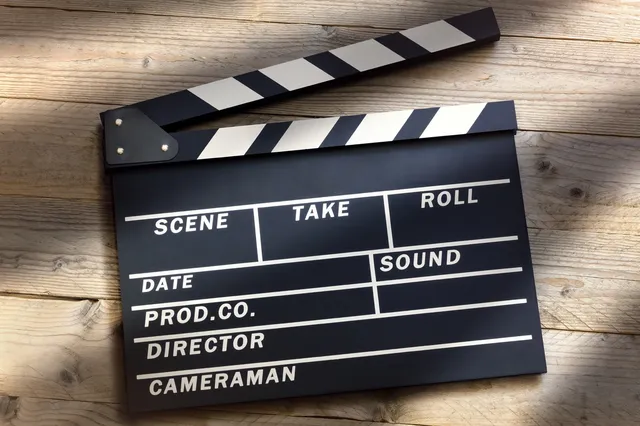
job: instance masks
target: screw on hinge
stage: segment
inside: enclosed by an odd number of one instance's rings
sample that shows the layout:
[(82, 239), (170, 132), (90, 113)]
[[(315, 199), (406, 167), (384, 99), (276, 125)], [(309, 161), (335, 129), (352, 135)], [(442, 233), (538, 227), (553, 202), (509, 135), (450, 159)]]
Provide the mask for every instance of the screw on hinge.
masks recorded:
[(123, 122), (123, 120), (119, 118), (115, 120), (116, 127), (117, 126), (121, 126), (121, 125)]
[(169, 147), (167, 144), (163, 144), (161, 147), (161, 150), (164, 152), (168, 151)]
[(118, 147), (116, 151), (117, 153), (117, 154), (121, 155), (124, 154), (124, 148), (120, 147)]

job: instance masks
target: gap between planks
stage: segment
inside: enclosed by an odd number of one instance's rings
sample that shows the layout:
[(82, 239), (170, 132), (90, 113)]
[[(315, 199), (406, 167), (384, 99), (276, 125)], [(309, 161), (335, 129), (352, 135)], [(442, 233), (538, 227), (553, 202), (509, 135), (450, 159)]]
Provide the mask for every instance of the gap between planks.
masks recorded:
[[(23, 9), (49, 10), (76, 13), (112, 14), (115, 13), (122, 15), (132, 15), (158, 17), (181, 18), (215, 21), (226, 21), (250, 23), (260, 23), (286, 25), (307, 25), (325, 27), (335, 26), (330, 24), (323, 24), (308, 22), (293, 22), (273, 20), (255, 20), (244, 18), (212, 17), (183, 14), (165, 14), (145, 12), (140, 12), (120, 11), (114, 12), (103, 10), (94, 10), (37, 6), (4, 5), (0, 4), (0, 8)], [(397, 28), (389, 27), (367, 25), (341, 24), (336, 26), (344, 28), (397, 31)], [(554, 38), (552, 37), (528, 37), (531, 38)], [(625, 42), (627, 43), (634, 44), (633, 42)], [(587, 39), (580, 40), (591, 41)]]
[[(214, 19), (244, 22), (259, 22), (285, 24), (297, 24), (397, 30), (491, 6), (495, 9), (499, 21), (503, 21), (503, 34), (541, 38), (562, 39), (569, 34), (569, 39), (575, 39), (636, 44), (639, 40), (631, 28), (638, 13), (629, 2), (614, 3), (601, 0), (589, 0), (574, 4), (569, 2), (559, 5), (553, 0), (541, 0), (529, 3), (519, 4), (516, 8), (507, 0), (496, 0), (489, 2), (479, 0), (443, 2), (408, 0), (404, 2), (402, 8), (396, 8), (393, 2), (380, 0), (367, 4), (366, 13), (359, 13), (358, 2), (346, 2), (337, 0), (331, 4), (333, 10), (327, 12), (326, 3), (316, 0), (310, 1), (303, 6), (293, 5), (277, 0), (256, 2), (257, 8), (241, 2), (235, 7), (229, 7), (214, 1), (195, 2), (191, 1), (181, 2), (179, 10), (171, 9), (172, 14), (166, 11), (175, 5), (169, 0), (163, 7), (146, 4), (141, 5), (124, 0), (112, 2), (97, 0), (82, 2), (75, 0), (64, 0), (60, 8), (41, 0), (30, 0), (23, 2), (12, 0), (1, 0), (1, 4), (14, 8), (56, 10), (70, 12), (119, 13), (123, 15), (138, 15)], [(589, 26), (605, 31), (592, 31)]]
[[(211, 17), (191, 15), (169, 14), (164, 14), (145, 12), (131, 12), (127, 11), (111, 12), (104, 10), (92, 10), (38, 6), (0, 5), (0, 7), (19, 9), (31, 9), (50, 10), (66, 12), (93, 13), (98, 13), (109, 14), (116, 13), (124, 15), (133, 15), (159, 17), (199, 19), (218, 21), (218, 20), (225, 21), (253, 23), (257, 22), (269, 24), (292, 25), (306, 25), (326, 27), (336, 26), (344, 28), (393, 31), (398, 31), (400, 28), (369, 25), (341, 24), (337, 25), (308, 22), (292, 22), (260, 19), (255, 20), (244, 18)], [(548, 40), (556, 40), (573, 41), (577, 40), (602, 43), (638, 44), (638, 42), (614, 40), (604, 40), (592, 38), (581, 38), (579, 39), (567, 37), (532, 35), (523, 35), (503, 33), (502, 36), (517, 38), (528, 38)]]
[(66, 301), (70, 302), (87, 301), (91, 303), (100, 303), (101, 300), (109, 301), (111, 300), (119, 302), (120, 298), (111, 298), (107, 297), (99, 299), (100, 298), (94, 298), (77, 296), (77, 297), (72, 296), (54, 295), (41, 294), (29, 293), (21, 293), (10, 291), (0, 290), (0, 298), (7, 297), (19, 299), (31, 300), (38, 299), (36, 300), (59, 301)]
[[(209, 426), (211, 421), (222, 420), (228, 421), (235, 425), (255, 426), (268, 425), (325, 426), (330, 425), (324, 422), (318, 423), (313, 420), (336, 420), (336, 426), (383, 426), (391, 423), (384, 421), (378, 422), (335, 415), (310, 415), (293, 413), (289, 414), (267, 414), (248, 410), (244, 411), (219, 409), (215, 406), (207, 407), (198, 407), (169, 411), (162, 411), (139, 414), (134, 417), (128, 414), (124, 409), (124, 405), (118, 403), (100, 402), (78, 399), (64, 399), (52, 397), (38, 397), (0, 394), (0, 416), (0, 420), (10, 420), (22, 417), (25, 411), (20, 404), (24, 401), (28, 404), (52, 405), (52, 411), (60, 412), (65, 421), (70, 421), (67, 407), (61, 407), (57, 405), (67, 406), (89, 406), (114, 409), (115, 419), (107, 418), (116, 424), (157, 425), (158, 416), (162, 417), (161, 425), (168, 421), (170, 425), (179, 424), (192, 424), (191, 421), (202, 420)], [(83, 413), (80, 407), (77, 408), (79, 417), (86, 421), (91, 415), (87, 413)], [(408, 422), (398, 423), (392, 425), (403, 426), (427, 426)], [(208, 412), (212, 417), (219, 416), (226, 416), (231, 418), (224, 419), (208, 418), (202, 419)], [(105, 419), (105, 413), (101, 412), (95, 415), (100, 418), (100, 425)], [(27, 407), (27, 414), (34, 409)], [(288, 419), (295, 421), (295, 423), (289, 423)], [(194, 420), (187, 420), (193, 416)], [(37, 411), (41, 414), (42, 410)]]

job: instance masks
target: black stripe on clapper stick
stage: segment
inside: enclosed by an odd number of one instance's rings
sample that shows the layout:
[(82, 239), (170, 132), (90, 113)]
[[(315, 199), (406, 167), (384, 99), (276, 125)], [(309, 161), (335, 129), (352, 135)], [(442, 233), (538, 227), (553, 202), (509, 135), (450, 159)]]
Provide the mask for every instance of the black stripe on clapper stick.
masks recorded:
[[(470, 129), (468, 133), (480, 133), (494, 131), (500, 128), (517, 129), (517, 122), (515, 110), (515, 106), (513, 101), (505, 101), (501, 102), (494, 102), (488, 103), (475, 122)], [(508, 126), (504, 126), (506, 122)]]
[(264, 98), (266, 98), (287, 92), (287, 89), (286, 89), (259, 71), (253, 71), (242, 75), (233, 77), (238, 81), (257, 93)]
[(178, 153), (172, 161), (185, 161), (196, 160), (205, 148), (217, 131), (217, 129), (212, 129), (208, 130), (186, 131), (171, 134), (178, 143), (179, 147)]
[(245, 154), (246, 155), (271, 153), (291, 124), (291, 122), (282, 122), (280, 123), (271, 123), (266, 125), (259, 134), (257, 138), (249, 148)]
[(476, 40), (498, 40), (500, 37), (500, 31), (497, 25), (494, 11), (490, 8), (486, 8), (481, 10), (467, 14), (454, 17), (444, 20), (449, 24)]
[(378, 42), (402, 57), (406, 59), (412, 59), (421, 56), (425, 56), (430, 54), (430, 52), (400, 33), (395, 33), (387, 35), (374, 39)]
[(408, 119), (393, 140), (405, 140), (418, 139), (430, 123), (440, 108), (430, 108), (428, 109), (419, 109), (412, 112)]
[(330, 52), (323, 52), (304, 58), (309, 62), (328, 74), (334, 78), (339, 78), (357, 74), (359, 71), (355, 68)]
[(320, 145), (320, 148), (344, 146), (353, 134), (363, 120), (365, 116), (364, 114), (360, 115), (340, 117), (329, 133)]
[(198, 117), (214, 113), (218, 110), (188, 90), (184, 90), (133, 104), (132, 106), (139, 109), (159, 126), (164, 126), (189, 120)]

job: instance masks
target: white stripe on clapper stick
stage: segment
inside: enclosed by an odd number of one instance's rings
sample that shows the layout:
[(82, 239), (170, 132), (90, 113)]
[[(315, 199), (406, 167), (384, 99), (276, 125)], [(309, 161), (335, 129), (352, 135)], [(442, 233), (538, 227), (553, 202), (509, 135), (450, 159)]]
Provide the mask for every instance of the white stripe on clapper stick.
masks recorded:
[(331, 117), (327, 118), (313, 119), (307, 120), (293, 121), (282, 137), (274, 148), (272, 152), (281, 152), (319, 148), (321, 144), (338, 121), (339, 117)]
[(359, 71), (365, 71), (394, 63), (404, 61), (405, 59), (380, 43), (375, 40), (368, 40), (331, 50), (330, 53), (336, 56), (355, 68)]
[(475, 40), (451, 25), (445, 21), (438, 21), (418, 27), (402, 31), (400, 33), (432, 53), (473, 42)]
[(304, 59), (298, 59), (279, 64), (259, 70), (260, 72), (285, 88), (291, 91), (328, 81), (333, 80), (333, 77)]
[(468, 133), (471, 128), (487, 105), (486, 103), (481, 103), (477, 104), (473, 104), (441, 107), (437, 112), (427, 127), (422, 134), (420, 138), (440, 137), (442, 136), (461, 135)]
[(262, 96), (252, 90), (234, 78), (226, 78), (189, 89), (188, 90), (195, 95), (215, 108), (220, 110), (262, 99)]
[(398, 111), (367, 114), (345, 145), (353, 145), (384, 142), (393, 140), (410, 116), (413, 110)]
[(244, 155), (256, 139), (266, 124), (259, 124), (255, 125), (242, 126), (222, 128), (218, 129), (207, 145), (199, 155), (198, 160), (204, 159), (240, 156)]

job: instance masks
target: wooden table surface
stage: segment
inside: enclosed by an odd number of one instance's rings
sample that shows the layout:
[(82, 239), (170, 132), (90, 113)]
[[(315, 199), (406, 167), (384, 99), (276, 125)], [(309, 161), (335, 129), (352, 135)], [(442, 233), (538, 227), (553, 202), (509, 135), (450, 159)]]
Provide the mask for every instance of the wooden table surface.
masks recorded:
[[(640, 424), (640, 307), (640, 1), (613, 0), (201, 0), (0, 0), (0, 425), (174, 425), (317, 425), (360, 426), (393, 423), (404, 425), (620, 425)], [(347, 114), (495, 100), (516, 99), (520, 128), (517, 144), (548, 364), (547, 375), (387, 390), (180, 411), (130, 418), (123, 411), (121, 324), (116, 254), (108, 183), (101, 168), (98, 112), (122, 105), (476, 9), (494, 5), (504, 36), (499, 43), (433, 64), (423, 65), (225, 118), (211, 125), (282, 121), (289, 117)]]

